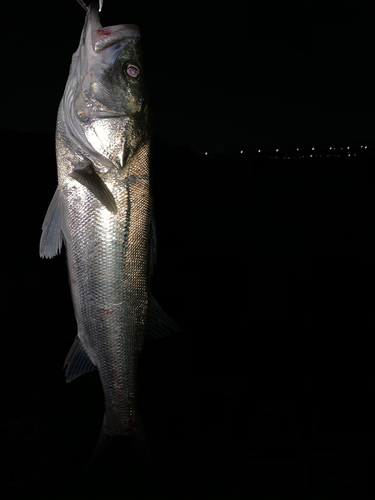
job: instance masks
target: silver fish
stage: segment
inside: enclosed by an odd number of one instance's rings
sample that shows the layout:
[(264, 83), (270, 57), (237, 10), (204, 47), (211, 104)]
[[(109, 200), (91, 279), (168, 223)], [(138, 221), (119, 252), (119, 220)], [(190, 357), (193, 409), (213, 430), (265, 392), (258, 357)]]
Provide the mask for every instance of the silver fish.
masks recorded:
[(104, 393), (105, 411), (101, 435), (108, 438), (118, 436), (143, 434), (137, 407), (136, 394), (137, 359), (142, 348), (147, 328), (150, 336), (163, 336), (179, 328), (163, 311), (150, 294), (149, 280), (155, 252), (149, 166), (151, 137), (150, 122), (138, 26), (126, 24), (103, 28), (100, 23), (97, 4), (91, 4), (88, 9), (78, 49), (73, 55), (68, 79), (58, 112), (56, 132), (56, 153), (58, 169), (58, 186), (47, 212), (43, 225), (40, 246), (40, 257), (50, 258), (58, 254), (65, 242), (71, 291), (78, 329), (78, 333), (65, 361), (67, 382), (94, 369), (98, 369)]

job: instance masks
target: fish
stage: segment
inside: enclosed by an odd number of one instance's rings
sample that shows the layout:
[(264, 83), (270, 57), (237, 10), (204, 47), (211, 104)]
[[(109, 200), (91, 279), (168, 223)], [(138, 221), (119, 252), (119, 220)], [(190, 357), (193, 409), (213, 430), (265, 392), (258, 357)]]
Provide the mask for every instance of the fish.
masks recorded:
[(90, 371), (98, 370), (104, 396), (105, 411), (102, 426), (94, 455), (98, 456), (105, 445), (115, 438), (128, 437), (146, 443), (137, 404), (137, 364), (146, 336), (158, 338), (180, 331), (179, 327), (161, 308), (152, 295), (150, 289), (150, 277), (156, 261), (156, 233), (150, 179), (150, 153), (152, 138), (152, 129), (139, 26), (129, 24), (101, 27), (99, 13), (103, 3), (92, 2), (88, 8), (78, 47), (72, 58), (69, 74), (58, 111), (55, 136), (58, 185), (43, 222), (40, 243), (40, 257), (51, 258), (59, 254), (65, 244), (70, 287), (77, 327), (77, 334), (64, 363), (66, 381), (69, 382)]

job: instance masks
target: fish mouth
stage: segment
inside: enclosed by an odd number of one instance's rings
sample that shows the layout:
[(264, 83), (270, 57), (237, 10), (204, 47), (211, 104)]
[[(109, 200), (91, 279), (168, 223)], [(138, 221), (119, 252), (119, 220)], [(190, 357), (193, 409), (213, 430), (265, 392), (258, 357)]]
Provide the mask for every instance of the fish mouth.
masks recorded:
[(109, 168), (117, 165), (103, 152), (105, 148), (101, 147), (98, 150), (87, 136), (87, 129), (99, 120), (108, 119), (125, 119), (128, 115), (120, 106), (120, 110), (113, 109), (108, 103), (104, 104), (97, 90), (101, 88), (100, 81), (106, 71), (112, 68), (119, 55), (128, 43), (132, 43), (140, 37), (140, 31), (137, 25), (126, 24), (111, 26), (103, 28), (100, 22), (98, 4), (96, 0), (88, 7), (79, 45), (73, 56), (69, 75), (62, 101), (62, 111), (67, 131), (67, 135), (78, 148), (86, 152), (89, 158), (93, 158)]
[(105, 49), (118, 44), (123, 43), (130, 38), (140, 38), (140, 30), (137, 25), (129, 24), (116, 25), (107, 27), (103, 27), (100, 22), (99, 10), (97, 1), (93, 1), (90, 5), (88, 9), (82, 34), (87, 44), (90, 43), (94, 52), (98, 53)]

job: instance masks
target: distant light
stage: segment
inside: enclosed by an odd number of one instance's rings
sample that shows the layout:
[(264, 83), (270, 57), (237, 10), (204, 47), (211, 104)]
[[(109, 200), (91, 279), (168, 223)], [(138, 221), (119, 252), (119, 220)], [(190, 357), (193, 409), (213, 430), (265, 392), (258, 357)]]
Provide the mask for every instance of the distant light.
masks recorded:
[(367, 149), (367, 146), (365, 146), (365, 149)]
[(259, 153), (262, 151), (259, 149), (258, 152)]
[(205, 155), (208, 155), (208, 152), (205, 152)]
[(313, 150), (316, 148), (312, 147), (312, 151)]
[(332, 147), (328, 148), (331, 150), (332, 150)]
[(241, 150), (240, 152), (242, 155), (243, 151), (243, 150)]
[(348, 154), (348, 157), (351, 156), (349, 152)]
[(363, 148), (363, 145), (359, 146), (362, 148)]
[(299, 151), (299, 148), (295, 149), (298, 151)]
[(276, 152), (280, 151), (278, 150), (280, 149), (276, 149)]
[(313, 155), (310, 155), (311, 158)]
[(347, 146), (347, 149), (350, 149), (350, 146)]

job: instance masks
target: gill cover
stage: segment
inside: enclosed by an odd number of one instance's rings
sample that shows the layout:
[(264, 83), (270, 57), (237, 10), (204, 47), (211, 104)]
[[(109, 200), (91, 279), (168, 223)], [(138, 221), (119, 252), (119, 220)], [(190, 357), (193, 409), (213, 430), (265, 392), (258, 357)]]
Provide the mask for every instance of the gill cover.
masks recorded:
[[(73, 55), (69, 74), (62, 100), (62, 113), (66, 126), (67, 137), (79, 148), (84, 155), (93, 161), (97, 161), (109, 168), (116, 166), (124, 166), (122, 157), (115, 161), (107, 151), (108, 133), (101, 137), (106, 129), (104, 120), (112, 120), (110, 136), (116, 135), (118, 141), (127, 136), (124, 129), (127, 113), (119, 100), (104, 104), (99, 100), (97, 96), (109, 94), (108, 89), (103, 88), (102, 78), (113, 66), (120, 53), (129, 42), (140, 37), (139, 27), (132, 25), (119, 25), (103, 28), (101, 27), (97, 3), (93, 2), (88, 9), (78, 48)], [(113, 127), (113, 122), (117, 118), (118, 126)]]

